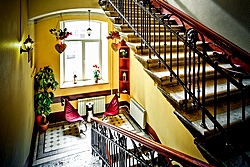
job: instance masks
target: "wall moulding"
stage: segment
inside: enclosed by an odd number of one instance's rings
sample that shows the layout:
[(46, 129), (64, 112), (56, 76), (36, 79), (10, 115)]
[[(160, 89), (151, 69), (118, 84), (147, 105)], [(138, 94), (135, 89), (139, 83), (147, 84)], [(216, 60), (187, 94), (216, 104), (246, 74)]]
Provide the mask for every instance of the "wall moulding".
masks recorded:
[[(29, 18), (29, 20), (28, 24), (35, 24), (40, 22), (43, 21), (55, 18), (60, 18), (60, 16), (88, 16), (88, 10), (90, 10), (86, 8), (84, 9), (78, 9), (62, 10), (54, 12), (44, 14), (31, 18)], [(102, 9), (91, 9), (91, 16), (101, 17), (105, 17), (106, 16)]]

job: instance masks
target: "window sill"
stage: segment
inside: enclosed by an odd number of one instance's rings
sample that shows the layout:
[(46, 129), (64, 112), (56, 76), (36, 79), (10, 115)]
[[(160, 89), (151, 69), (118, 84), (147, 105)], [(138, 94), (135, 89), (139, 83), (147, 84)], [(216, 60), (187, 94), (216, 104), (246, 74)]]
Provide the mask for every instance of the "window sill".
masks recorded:
[(108, 84), (108, 82), (104, 80), (101, 79), (97, 81), (99, 82), (97, 83), (96, 84), (94, 80), (78, 81), (77, 82), (75, 85), (73, 82), (64, 82), (61, 86), (60, 84), (60, 88), (72, 88), (76, 87), (89, 86), (93, 86), (103, 84)]

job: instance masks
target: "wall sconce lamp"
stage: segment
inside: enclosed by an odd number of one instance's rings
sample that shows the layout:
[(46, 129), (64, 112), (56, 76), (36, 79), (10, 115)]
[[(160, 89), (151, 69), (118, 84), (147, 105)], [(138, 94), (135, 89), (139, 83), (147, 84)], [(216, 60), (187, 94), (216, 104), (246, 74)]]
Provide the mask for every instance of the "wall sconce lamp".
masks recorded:
[(90, 27), (90, 10), (88, 10), (89, 14), (89, 29), (88, 27), (87, 32), (88, 36), (90, 36), (92, 31)]
[(29, 55), (29, 52), (32, 48), (32, 44), (35, 42), (33, 41), (32, 40), (28, 34), (28, 37), (25, 41), (24, 43), (25, 49), (22, 48), (22, 45), (20, 49), (20, 54), (22, 54), (24, 52), (28, 52)]

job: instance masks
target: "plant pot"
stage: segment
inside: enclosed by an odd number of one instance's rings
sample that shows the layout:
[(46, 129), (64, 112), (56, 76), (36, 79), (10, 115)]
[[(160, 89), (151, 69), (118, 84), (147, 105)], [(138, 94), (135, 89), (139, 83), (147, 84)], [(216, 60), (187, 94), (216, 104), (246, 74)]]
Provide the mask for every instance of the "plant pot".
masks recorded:
[(94, 78), (96, 84), (97, 82), (98, 84), (98, 78)]
[(49, 122), (45, 123), (47, 124), (41, 124), (39, 125), (40, 131), (44, 131), (43, 132), (47, 130), (48, 128)]

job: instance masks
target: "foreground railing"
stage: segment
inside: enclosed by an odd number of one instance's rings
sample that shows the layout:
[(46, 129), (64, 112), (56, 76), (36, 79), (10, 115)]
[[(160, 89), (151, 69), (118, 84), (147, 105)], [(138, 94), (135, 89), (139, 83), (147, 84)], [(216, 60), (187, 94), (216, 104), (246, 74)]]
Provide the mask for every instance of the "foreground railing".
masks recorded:
[(213, 167), (211, 165), (187, 155), (165, 146), (154, 141), (124, 129), (115, 126), (104, 122), (97, 118), (93, 117), (92, 120), (91, 136), (91, 140), (92, 154), (97, 155), (101, 158), (102, 162), (102, 166), (123, 167), (132, 167), (136, 166), (145, 167), (156, 167), (154, 166), (163, 167), (171, 167), (174, 163), (176, 166), (209, 167)]
[[(163, 64), (166, 69), (170, 72), (170, 77), (169, 81), (181, 85), (184, 90), (184, 100), (182, 100), (183, 110), (198, 109), (202, 109), (202, 120), (201, 125), (207, 129), (205, 117), (208, 117), (213, 124), (214, 133), (218, 130), (222, 133), (226, 133), (225, 129), (229, 130), (231, 126), (231, 115), (230, 113), (232, 108), (231, 104), (233, 98), (241, 99), (241, 122), (246, 121), (246, 106), (246, 102), (249, 97), (247, 96), (246, 85), (243, 84), (243, 78), (247, 75), (243, 72), (230, 71), (211, 59), (209, 55), (211, 51), (213, 55), (224, 59), (228, 56), (236, 56), (241, 60), (250, 64), (250, 55), (246, 52), (228, 41), (199, 23), (188, 17), (184, 17), (185, 14), (179, 14), (182, 12), (173, 13), (177, 10), (169, 7), (171, 6), (163, 0), (156, 0), (159, 6), (155, 7), (147, 0), (140, 1), (134, 0), (128, 0), (124, 1), (118, 0), (107, 0), (105, 2), (112, 6), (118, 13), (122, 23), (126, 23), (130, 28), (134, 30), (134, 34), (141, 38), (141, 54), (148, 55), (150, 59), (153, 56), (157, 56), (159, 60), (159, 64)], [(219, 93), (220, 87), (219, 76), (224, 79), (226, 84), (225, 88), (227, 101), (227, 105), (226, 110), (227, 114), (225, 128), (216, 120), (218, 114), (217, 103), (221, 97)], [(213, 85), (209, 87), (206, 86), (208, 79), (211, 79), (211, 73), (207, 72), (208, 64), (213, 70)], [(209, 100), (215, 103), (214, 111), (209, 111), (206, 106)], [(178, 25), (171, 25), (171, 18), (175, 18), (183, 26), (180, 29)], [(181, 76), (179, 66), (181, 63), (184, 68), (184, 77)], [(210, 92), (209, 99), (206, 98), (207, 92)], [(165, 14), (158, 13), (165, 10)], [(149, 51), (144, 52), (148, 47)], [(163, 35), (164, 40), (160, 39)], [(216, 49), (214, 51), (209, 49)], [(236, 92), (238, 96), (235, 97)]]

